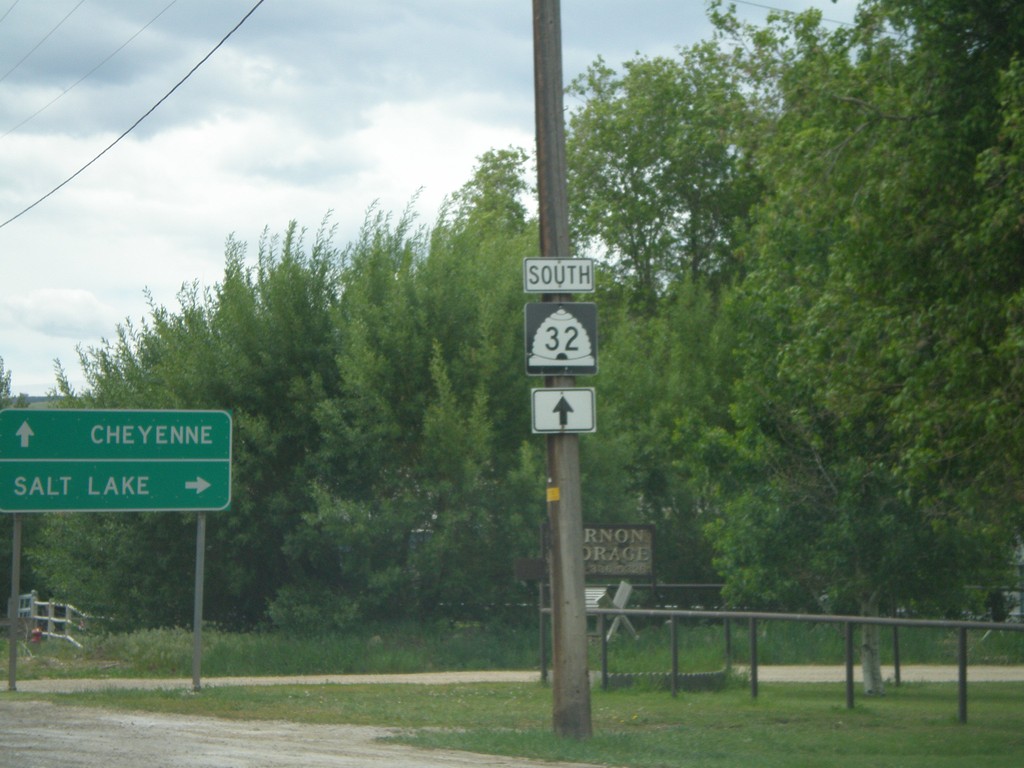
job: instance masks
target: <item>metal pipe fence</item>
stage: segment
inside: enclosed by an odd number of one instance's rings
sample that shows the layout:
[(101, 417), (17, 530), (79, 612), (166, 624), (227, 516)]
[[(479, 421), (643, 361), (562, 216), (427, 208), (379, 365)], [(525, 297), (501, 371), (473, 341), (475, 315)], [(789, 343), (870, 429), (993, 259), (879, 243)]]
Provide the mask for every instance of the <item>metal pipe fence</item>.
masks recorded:
[[(968, 665), (968, 631), (1024, 632), (1024, 624), (963, 620), (941, 620), (859, 616), (712, 610), (591, 608), (587, 610), (588, 616), (596, 616), (599, 624), (601, 641), (601, 688), (608, 688), (608, 638), (604, 628), (606, 618), (619, 616), (657, 619), (670, 624), (671, 664), (670, 690), (673, 696), (678, 695), (678, 621), (683, 620), (714, 620), (723, 622), (726, 670), (730, 669), (732, 657), (732, 623), (745, 621), (749, 628), (749, 680), (751, 696), (758, 697), (758, 622), (776, 621), (842, 625), (844, 635), (846, 707), (854, 708), (854, 629), (859, 626), (872, 625), (893, 628), (895, 683), (900, 684), (899, 630), (905, 628), (956, 630), (957, 648), (958, 720), (967, 723), (968, 703), (967, 691)], [(546, 679), (546, 656), (543, 646), (543, 620), (541, 653), (542, 679)], [(551, 608), (543, 608), (540, 615), (550, 614)]]

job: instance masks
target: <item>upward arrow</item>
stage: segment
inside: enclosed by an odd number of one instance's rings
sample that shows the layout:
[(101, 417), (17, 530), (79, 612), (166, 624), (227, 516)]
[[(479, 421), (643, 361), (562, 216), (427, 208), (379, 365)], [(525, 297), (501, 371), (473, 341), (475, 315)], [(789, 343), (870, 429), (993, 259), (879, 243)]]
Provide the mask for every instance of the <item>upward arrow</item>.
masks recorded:
[(568, 414), (573, 412), (573, 409), (563, 395), (552, 411), (559, 414), (559, 425), (565, 428), (568, 424)]
[(27, 421), (24, 421), (15, 434), (20, 437), (21, 442), (20, 444), (22, 448), (27, 448), (29, 445), (30, 438), (34, 436), (34, 432), (30, 427)]

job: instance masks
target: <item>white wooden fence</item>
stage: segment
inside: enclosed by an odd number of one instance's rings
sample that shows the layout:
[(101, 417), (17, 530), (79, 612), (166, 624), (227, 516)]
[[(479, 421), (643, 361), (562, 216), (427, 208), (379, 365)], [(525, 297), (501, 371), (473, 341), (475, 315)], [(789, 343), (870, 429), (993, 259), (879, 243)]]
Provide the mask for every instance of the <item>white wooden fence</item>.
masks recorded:
[(70, 604), (58, 603), (52, 600), (44, 602), (37, 599), (37, 592), (19, 595), (18, 617), (26, 622), (30, 637), (34, 632), (43, 637), (65, 640), (79, 648), (83, 647), (71, 634), (72, 630), (84, 630), (86, 621), (89, 617)]

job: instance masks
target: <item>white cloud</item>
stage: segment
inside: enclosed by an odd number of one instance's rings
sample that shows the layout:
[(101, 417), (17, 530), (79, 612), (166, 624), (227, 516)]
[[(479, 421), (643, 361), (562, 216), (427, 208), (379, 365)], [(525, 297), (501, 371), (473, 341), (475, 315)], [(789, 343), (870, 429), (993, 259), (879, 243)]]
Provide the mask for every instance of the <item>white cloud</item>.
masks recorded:
[(0, 316), (4, 325), (52, 337), (75, 340), (100, 336), (110, 331), (116, 319), (116, 311), (88, 290), (64, 288), (60, 289), (36, 289), (23, 294), (14, 294), (7, 297), (0, 304)]

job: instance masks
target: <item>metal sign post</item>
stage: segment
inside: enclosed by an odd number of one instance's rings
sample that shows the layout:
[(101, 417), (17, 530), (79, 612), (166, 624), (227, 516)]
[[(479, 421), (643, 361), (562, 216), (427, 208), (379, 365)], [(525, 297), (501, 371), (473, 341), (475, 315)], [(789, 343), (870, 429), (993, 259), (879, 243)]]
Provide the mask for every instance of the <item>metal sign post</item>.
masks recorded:
[(197, 523), (194, 603), (193, 630), (193, 647), (192, 672), (193, 690), (198, 692), (201, 688), (202, 632), (203, 600), (205, 568), (206, 512), (199, 512)]
[(11, 593), (8, 606), (9, 630), (8, 634), (9, 652), (9, 666), (8, 687), (9, 691), (16, 691), (16, 679), (19, 619), (20, 569), (22, 530), (22, 523), (21, 516), (16, 514), (13, 519), (11, 582)]

